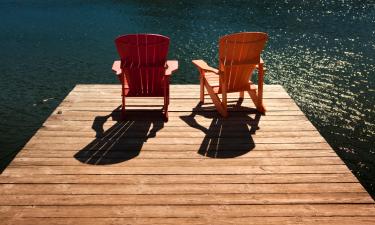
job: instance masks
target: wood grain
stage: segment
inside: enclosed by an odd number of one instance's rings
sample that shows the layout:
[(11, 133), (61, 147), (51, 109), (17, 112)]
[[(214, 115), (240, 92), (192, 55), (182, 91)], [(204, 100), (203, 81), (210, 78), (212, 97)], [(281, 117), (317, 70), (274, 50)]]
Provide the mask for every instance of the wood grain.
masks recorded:
[[(205, 99), (206, 104), (197, 108), (199, 97), (199, 85), (171, 85), (169, 123), (163, 123), (160, 111), (163, 99), (128, 98), (129, 111), (127, 121), (119, 121), (120, 85), (94, 85), (77, 85), (49, 117), (12, 162), (0, 176), (0, 218), (1, 224), (151, 224), (260, 224), (265, 225), (288, 224), (358, 224), (369, 225), (375, 224), (375, 208), (373, 200), (346, 166), (280, 85), (265, 85), (263, 97), (267, 115), (258, 115), (250, 99), (245, 97), (241, 107), (237, 105), (238, 94), (228, 94), (229, 116), (226, 120), (217, 114), (209, 98)], [(154, 105), (145, 111), (145, 105)]]

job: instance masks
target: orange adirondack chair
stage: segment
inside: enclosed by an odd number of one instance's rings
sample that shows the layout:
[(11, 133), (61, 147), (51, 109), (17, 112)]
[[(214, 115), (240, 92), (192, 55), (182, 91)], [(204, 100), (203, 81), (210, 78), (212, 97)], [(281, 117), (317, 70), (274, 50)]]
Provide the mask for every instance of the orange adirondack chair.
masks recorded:
[(164, 97), (164, 104), (163, 108), (165, 121), (169, 120), (168, 119), (169, 91), (169, 79), (172, 72), (178, 69), (178, 61), (174, 60), (166, 61), (170, 39), (167, 37), (156, 34), (130, 34), (121, 36), (115, 39), (115, 43), (121, 60), (115, 61), (113, 64), (112, 69), (118, 77), (122, 85), (122, 117), (125, 118), (125, 97)]
[[(218, 112), (224, 117), (228, 116), (227, 107), (227, 93), (240, 92), (240, 98), (244, 98), (244, 91), (248, 92), (258, 111), (262, 113), (266, 111), (262, 101), (263, 91), (263, 81), (264, 71), (263, 67), (264, 63), (260, 56), (260, 54), (263, 49), (268, 38), (267, 33), (255, 32), (244, 32), (227, 35), (220, 38), (219, 43), (219, 69), (211, 67), (203, 60), (194, 60), (192, 61), (198, 68), (200, 75), (200, 100), (203, 104), (205, 95), (204, 88), (205, 87), (213, 102)], [(251, 81), (251, 77), (254, 69), (258, 69), (258, 90), (256, 87)], [(218, 95), (218, 94), (222, 94), (222, 102)]]

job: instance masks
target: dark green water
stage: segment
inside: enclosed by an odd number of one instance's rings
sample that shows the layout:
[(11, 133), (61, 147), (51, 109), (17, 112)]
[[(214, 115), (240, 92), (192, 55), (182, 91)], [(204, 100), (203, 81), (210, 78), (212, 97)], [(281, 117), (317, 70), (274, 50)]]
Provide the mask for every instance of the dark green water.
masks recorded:
[(113, 40), (118, 34), (133, 33), (159, 33), (171, 37), (169, 59), (179, 59), (180, 69), (173, 78), (172, 83), (198, 83), (196, 70), (191, 64), (191, 59), (202, 58), (215, 65), (217, 60), (217, 42), (219, 37), (226, 34), (243, 31), (263, 31), (269, 33), (270, 38), (263, 56), (267, 65), (266, 84), (282, 84), (300, 107), (371, 194), (375, 196), (375, 9), (375, 1), (344, 0), (340, 1), (309, 0), (269, 1), (161, 1), (103, 1), (48, 1), (42, 0), (16, 1), (0, 1), (0, 147), (1, 169), (3, 169), (59, 103), (77, 83), (118, 83), (110, 70), (113, 59), (117, 58)]

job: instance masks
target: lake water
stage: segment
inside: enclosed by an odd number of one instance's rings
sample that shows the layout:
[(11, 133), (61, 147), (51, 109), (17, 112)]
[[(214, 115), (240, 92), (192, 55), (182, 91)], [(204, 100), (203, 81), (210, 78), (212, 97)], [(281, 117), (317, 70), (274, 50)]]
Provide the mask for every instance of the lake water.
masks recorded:
[(202, 58), (215, 65), (217, 61), (217, 42), (219, 37), (226, 34), (243, 31), (266, 31), (270, 37), (263, 55), (268, 69), (265, 82), (269, 84), (281, 84), (371, 194), (375, 196), (375, 14), (375, 0), (352, 0), (330, 1), (321, 0), (249, 1), (199, 1), (195, 0), (177, 1), (158, 0), (88, 1), (48, 1), (44, 0), (12, 1), (1, 0), (0, 5), (0, 143), (1, 169), (3, 169), (74, 86), (79, 83), (118, 83), (110, 70), (112, 62), (117, 56), (113, 41), (118, 34), (135, 33), (159, 33), (171, 37), (169, 59), (179, 59), (180, 68), (172, 80), (173, 84), (198, 83), (196, 70), (191, 63), (191, 59)]

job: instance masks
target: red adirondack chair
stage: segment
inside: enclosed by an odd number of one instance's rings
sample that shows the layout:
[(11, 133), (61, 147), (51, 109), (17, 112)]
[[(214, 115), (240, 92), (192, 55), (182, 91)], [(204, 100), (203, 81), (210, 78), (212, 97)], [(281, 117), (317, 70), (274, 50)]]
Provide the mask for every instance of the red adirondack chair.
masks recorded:
[(115, 39), (115, 43), (121, 60), (115, 61), (113, 64), (112, 69), (118, 77), (122, 85), (122, 117), (125, 118), (125, 97), (164, 97), (164, 104), (163, 108), (165, 121), (168, 121), (169, 88), (169, 79), (172, 72), (178, 69), (178, 61), (174, 60), (166, 60), (170, 41), (168, 37), (156, 34), (131, 34), (121, 36)]

